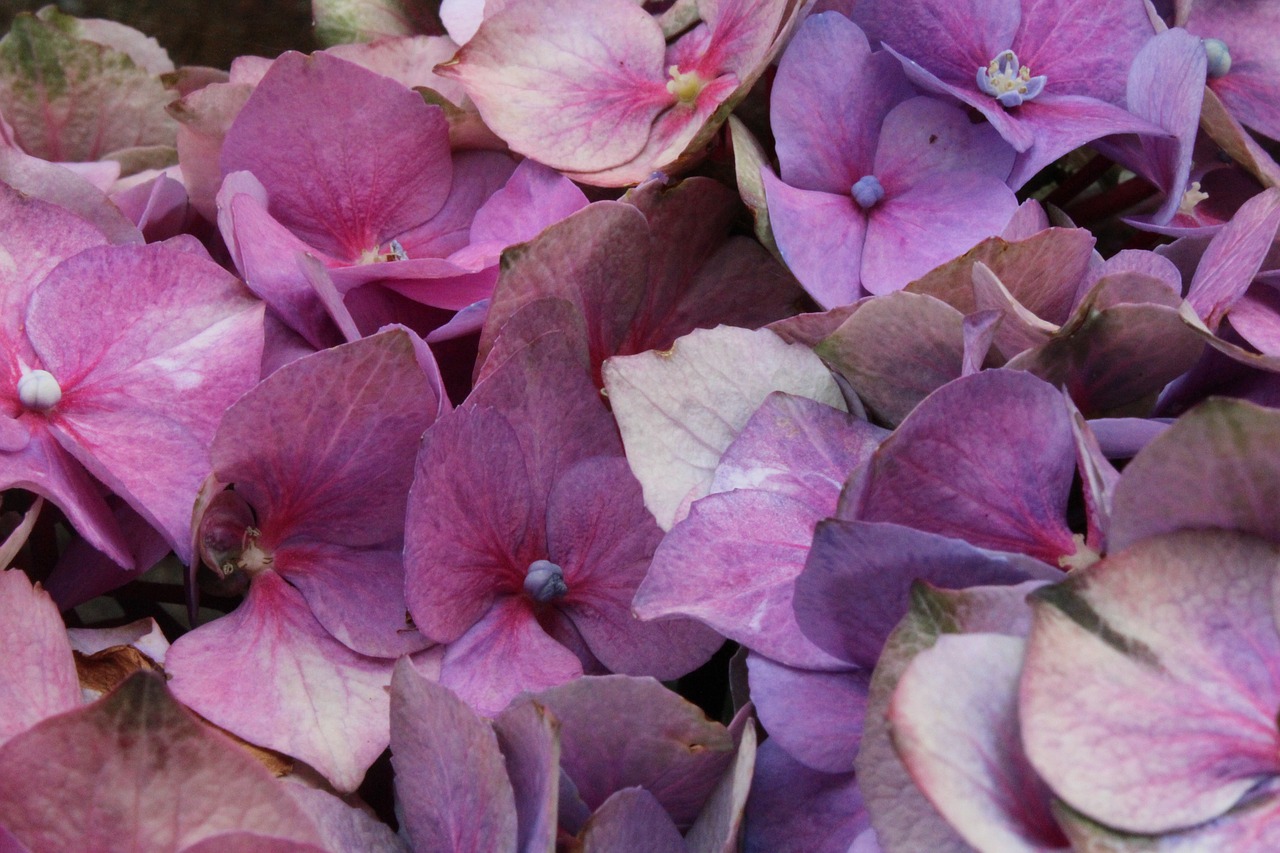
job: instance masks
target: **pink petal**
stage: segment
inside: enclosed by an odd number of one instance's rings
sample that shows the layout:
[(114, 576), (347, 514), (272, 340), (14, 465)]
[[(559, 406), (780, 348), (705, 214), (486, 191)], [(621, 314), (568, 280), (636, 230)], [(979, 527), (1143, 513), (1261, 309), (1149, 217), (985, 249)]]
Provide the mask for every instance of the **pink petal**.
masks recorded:
[(915, 782), (951, 825), (972, 844), (1028, 851), (1067, 848), (1067, 844), (1050, 811), (1050, 792), (1032, 769), (1022, 749), (1018, 723), (1017, 690), (1026, 642), (1020, 638), (989, 634), (944, 635), (914, 658), (898, 682), (888, 714), (895, 746)]
[(593, 172), (618, 166), (632, 160), (644, 148), (656, 117), (675, 102), (675, 96), (666, 90), (665, 46), (660, 29), (649, 13), (627, 0), (600, 2), (580, 0), (542, 0), (516, 4), (487, 19), (451, 64), (442, 66), (439, 73), (459, 80), (489, 126), (515, 150), (561, 171)]
[(418, 94), (400, 84), (348, 62), (320, 53), (307, 57), (292, 52), (276, 60), (239, 113), (225, 138), (220, 159), (223, 174), (245, 169), (254, 173), (269, 193), (272, 214), (306, 242), (331, 255), (352, 260), (433, 216), (443, 204), (452, 178), (444, 112), (423, 102)]
[(165, 663), (175, 695), (204, 718), (250, 741), (300, 758), (318, 770), (341, 791), (351, 791), (358, 786), (367, 768), (386, 747), (389, 740), (387, 687), (392, 663), (358, 655), (330, 636), (312, 616), (303, 596), (270, 570), (254, 579), (248, 597), (233, 613), (183, 636), (170, 649)]
[(0, 642), (6, 651), (0, 658), (0, 745), (46, 718), (78, 707), (81, 701), (79, 682), (66, 631), (56, 606), (42, 589), (33, 586), (21, 570), (0, 571)]
[(498, 599), (483, 617), (457, 640), (447, 647), (441, 670), (440, 683), (454, 691), (481, 715), (495, 716), (522, 692), (540, 690), (573, 680), (582, 675), (582, 664), (573, 653), (551, 637), (540, 627), (527, 597), (506, 596)]
[(1187, 828), (1222, 815), (1260, 780), (1276, 775), (1275, 707), (1280, 706), (1280, 644), (1272, 603), (1277, 550), (1265, 541), (1230, 532), (1202, 530), (1152, 537), (1112, 555), (1063, 584), (1041, 590), (1033, 600), (1035, 621), (1028, 647), (1020, 698), (1023, 739), (1032, 764), (1060, 798), (1104, 824), (1129, 832), (1160, 833)]
[(233, 277), (203, 257), (161, 245), (88, 249), (63, 264), (39, 288), (28, 308), (27, 333), (45, 368), (64, 382), (64, 398), (50, 422), (61, 444), (161, 531), (182, 559), (189, 559), (190, 512), (197, 491), (209, 470), (208, 449), (217, 421), (230, 403), (257, 381), (261, 369), (262, 308)]

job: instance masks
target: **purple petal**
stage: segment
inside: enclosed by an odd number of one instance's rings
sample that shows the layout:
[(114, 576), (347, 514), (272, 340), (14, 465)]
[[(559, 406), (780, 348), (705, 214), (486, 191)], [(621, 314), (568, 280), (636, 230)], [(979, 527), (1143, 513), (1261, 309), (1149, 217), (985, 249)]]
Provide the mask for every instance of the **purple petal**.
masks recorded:
[(517, 822), (514, 795), (493, 730), (449, 690), (429, 681), (418, 674), (407, 660), (398, 661), (392, 680), (391, 733), (396, 789), (402, 824), (415, 849), (481, 853), (516, 849)]
[(775, 740), (793, 757), (813, 769), (828, 773), (850, 772), (861, 736), (871, 674), (869, 670), (826, 672), (795, 669), (753, 653), (747, 659), (752, 701), (771, 740)]
[(659, 548), (643, 584), (636, 593), (634, 610), (643, 619), (653, 619), (677, 614), (698, 619), (715, 630), (757, 652), (795, 666), (816, 669), (840, 668), (840, 662), (813, 645), (802, 633), (791, 606), (795, 577), (800, 573), (809, 550), (814, 524), (822, 517), (808, 505), (792, 498), (761, 491), (738, 490), (708, 496), (692, 504), (688, 517), (671, 529)]
[[(973, 172), (993, 177), (1004, 183), (1014, 162), (1014, 152), (989, 124), (973, 124), (964, 111), (953, 105), (928, 97), (917, 97), (900, 104), (885, 116), (871, 173), (877, 175), (886, 186), (905, 186), (951, 179), (954, 172)], [(986, 200), (974, 197), (972, 207), (995, 214)]]
[(1110, 103), (1087, 96), (1046, 92), (1035, 100), (1018, 107), (1016, 123), (1033, 136), (1033, 145), (1020, 152), (1008, 181), (1009, 187), (1020, 188), (1038, 172), (1064, 154), (1090, 141), (1112, 134), (1131, 133), (1165, 136), (1166, 132), (1159, 126)]
[(1213, 238), (1201, 259), (1187, 294), (1187, 301), (1209, 328), (1215, 331), (1223, 317), (1245, 292), (1260, 268), (1280, 225), (1280, 189), (1272, 188), (1261, 193), (1243, 205), (1229, 223)]
[(884, 2), (859, 4), (854, 20), (863, 27), (871, 39), (880, 41), (917, 60), (928, 64), (929, 69), (945, 79), (964, 82), (970, 85), (976, 69), (986, 65), (1000, 51), (1009, 47), (1017, 30), (1021, 15), (1020, 0), (964, 0), (957, 2), (942, 0), (927, 0), (900, 6)]
[(553, 487), (547, 505), (547, 551), (550, 559), (562, 567), (569, 592), (556, 606), (571, 620), (594, 656), (612, 672), (669, 679), (680, 677), (706, 662), (722, 643), (721, 636), (690, 620), (638, 621), (631, 604), (662, 534), (643, 505), (640, 490), (623, 457), (588, 459), (568, 471)]
[(775, 392), (765, 399), (721, 457), (711, 487), (712, 493), (744, 489), (762, 490), (802, 500), (824, 517), (834, 511), (839, 493), (850, 473), (867, 459), (888, 432), (854, 416), (808, 398)]
[(1070, 420), (1060, 396), (1052, 387), (1026, 373), (988, 370), (954, 381), (928, 397), (879, 448), (870, 461), (856, 516), (859, 520), (893, 522), (971, 542), (979, 547), (1024, 553), (1052, 563), (1077, 550), (1064, 516), (1075, 460)]
[(440, 682), (455, 692), (478, 712), (486, 716), (495, 716), (522, 692), (540, 690), (570, 681), (581, 676), (583, 669), (578, 657), (550, 636), (539, 624), (528, 597), (506, 596), (495, 601), (486, 614), (462, 636), (447, 647), (441, 670)]
[(960, 255), (985, 238), (999, 233), (1017, 208), (1017, 199), (1001, 180), (989, 175), (965, 172), (948, 174), (945, 180), (925, 180), (885, 200), (870, 211), (862, 260), (862, 285), (870, 293), (879, 294), (900, 289), (943, 263)]
[(854, 182), (872, 171), (878, 128), (891, 107), (912, 94), (898, 64), (886, 54), (872, 54), (864, 34), (846, 18), (834, 12), (811, 16), (798, 30), (780, 62), (771, 97), (771, 117), (783, 180), (794, 188), (840, 194), (847, 193)]
[(628, 787), (615, 792), (591, 815), (577, 839), (583, 853), (607, 853), (623, 850), (639, 853), (682, 853), (687, 850), (681, 834), (654, 795), (640, 787)]
[(867, 668), (873, 668), (888, 635), (906, 612), (911, 601), (912, 580), (922, 579), (951, 589), (987, 584), (1012, 584), (1031, 578), (1057, 580), (1061, 573), (1027, 557), (983, 551), (965, 542), (894, 525), (828, 520), (818, 524), (810, 557), (795, 584), (795, 614), (806, 634), (818, 645), (840, 659)]
[(1181, 202), (1183, 190), (1187, 185), (1203, 96), (1206, 64), (1201, 40), (1181, 29), (1173, 29), (1152, 38), (1138, 53), (1129, 72), (1126, 96), (1127, 106), (1133, 113), (1162, 127), (1173, 134), (1173, 138), (1140, 136), (1136, 145), (1147, 168), (1144, 172), (1160, 189), (1166, 197), (1159, 210), (1151, 215), (1151, 221), (1165, 225), (1173, 218)]
[(614, 792), (637, 785), (646, 789), (657, 798), (679, 828), (690, 825), (732, 760), (734, 745), (729, 732), (718, 723), (707, 720), (702, 711), (652, 679), (621, 676), (586, 677), (540, 693), (532, 699), (546, 706), (561, 722), (562, 767), (589, 809), (599, 808)]
[(851, 843), (861, 834), (870, 832), (869, 823), (853, 773), (830, 774), (818, 772), (796, 761), (771, 739), (760, 746), (750, 798), (747, 804), (744, 849), (749, 853), (849, 853)]
[(761, 169), (761, 175), (764, 185), (773, 234), (784, 260), (811, 296), (824, 308), (848, 304), (856, 300), (861, 293), (861, 274), (863, 247), (868, 227), (866, 215), (860, 210), (847, 192), (838, 195), (794, 188), (782, 182), (769, 169)]
[(517, 850), (551, 849), (554, 845), (556, 836), (559, 792), (559, 763), (560, 759), (559, 722), (544, 706), (532, 701), (516, 701), (492, 721), (514, 793), (518, 832)]

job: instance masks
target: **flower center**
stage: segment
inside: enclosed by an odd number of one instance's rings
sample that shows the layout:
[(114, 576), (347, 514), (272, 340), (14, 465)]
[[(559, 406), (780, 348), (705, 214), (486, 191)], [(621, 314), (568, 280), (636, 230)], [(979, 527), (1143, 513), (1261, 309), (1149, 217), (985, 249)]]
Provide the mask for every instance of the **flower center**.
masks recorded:
[(524, 591), (537, 602), (544, 603), (564, 597), (568, 592), (561, 567), (547, 560), (537, 560), (529, 565), (523, 585)]
[(1006, 108), (1013, 108), (1033, 99), (1042, 92), (1047, 81), (1047, 76), (1043, 75), (1032, 77), (1030, 70), (1027, 66), (1019, 64), (1016, 54), (1011, 49), (1000, 52), (987, 66), (978, 68), (976, 78), (979, 89), (994, 98)]
[(668, 69), (668, 73), (671, 79), (666, 83), (666, 88), (682, 104), (692, 104), (705, 86), (707, 82), (695, 71), (680, 73), (678, 65), (671, 65)]
[(398, 240), (394, 239), (387, 244), (386, 249), (376, 247), (365, 250), (357, 260), (357, 264), (369, 264), (373, 263), (405, 260), (409, 259), (407, 253)]
[(1212, 79), (1223, 77), (1231, 70), (1232, 58), (1227, 45), (1224, 41), (1216, 38), (1204, 38), (1203, 43), (1207, 56), (1207, 76)]
[(246, 527), (244, 531), (241, 550), (237, 558), (225, 560), (218, 568), (223, 577), (228, 577), (237, 570), (242, 570), (251, 576), (259, 574), (272, 566), (275, 559), (257, 544), (257, 540), (262, 531), (254, 527)]
[(866, 175), (859, 179), (851, 188), (851, 194), (858, 205), (863, 209), (870, 209), (880, 202), (885, 197), (885, 191), (882, 185), (874, 175)]
[(23, 375), (19, 380), (17, 387), (19, 399), (23, 405), (29, 409), (44, 411), (52, 408), (58, 404), (62, 396), (62, 390), (55, 377), (47, 371), (42, 369), (37, 369)]

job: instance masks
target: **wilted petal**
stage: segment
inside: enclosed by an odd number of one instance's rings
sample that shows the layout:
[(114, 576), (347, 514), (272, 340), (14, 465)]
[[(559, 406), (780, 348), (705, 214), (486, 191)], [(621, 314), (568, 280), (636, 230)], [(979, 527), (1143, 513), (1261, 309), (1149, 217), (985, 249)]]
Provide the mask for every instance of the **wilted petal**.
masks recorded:
[(585, 677), (538, 694), (532, 699), (546, 706), (561, 722), (562, 766), (589, 810), (599, 808), (614, 792), (633, 786), (643, 787), (656, 797), (679, 828), (692, 824), (706, 799), (732, 761), (734, 744), (727, 728), (706, 718), (702, 711), (653, 679), (622, 676)]
[[(840, 409), (845, 409), (839, 390), (823, 363), (805, 347), (786, 344), (772, 332), (721, 327), (696, 331), (678, 340), (671, 350), (610, 359), (603, 369), (607, 391), (625, 443), (631, 468), (644, 489), (645, 503), (663, 529), (669, 529), (678, 519), (682, 502), (705, 495), (720, 457), (752, 413), (772, 391), (781, 391), (811, 398)], [(742, 352), (752, 352), (752, 359), (742, 359)]]
[(1020, 710), (1024, 744), (1033, 765), (1060, 798), (1104, 824), (1129, 832), (1160, 833), (1187, 828), (1222, 815), (1261, 780), (1276, 775), (1275, 707), (1280, 707), (1280, 642), (1273, 613), (1274, 583), (1280, 559), (1274, 544), (1227, 531), (1187, 531), (1142, 540), (1061, 584), (1038, 591), (1033, 598), (1035, 618), (1022, 679)]
[(178, 850), (216, 836), (237, 831), (294, 845), (282, 849), (315, 851), (320, 838), (308, 819), (263, 766), (242, 749), (198, 721), (169, 695), (160, 676), (138, 673), (100, 702), (51, 719), (0, 747), (0, 823), (34, 850)]
[[(745, 819), (745, 807), (751, 787), (757, 752), (758, 737), (753, 722), (747, 719), (740, 736), (732, 764), (716, 786), (694, 824), (685, 836), (685, 849), (690, 853), (732, 853), (740, 849), (742, 827)], [(741, 717), (730, 724), (731, 731)]]
[(1280, 472), (1275, 448), (1280, 445), (1280, 417), (1273, 411), (1241, 401), (1220, 399), (1204, 402), (1151, 441), (1126, 468), (1115, 488), (1109, 541), (1113, 550), (1123, 549), (1146, 537), (1182, 529), (1214, 527), (1238, 530), (1280, 541), (1280, 523), (1274, 510), (1280, 500)]
[(1050, 792), (1035, 774), (1022, 750), (1017, 713), (1017, 692), (1026, 642), (1020, 638), (989, 634), (941, 635), (935, 645), (916, 656), (901, 677), (888, 712), (894, 745), (917, 785), (957, 831), (975, 845), (998, 845), (1001, 849), (1027, 851), (1066, 848), (1066, 841), (1049, 811)]
[(816, 347), (815, 351), (845, 377), (867, 407), (881, 422), (893, 425), (900, 423), (927, 395), (960, 376), (964, 350), (963, 316), (951, 306), (932, 297), (913, 293), (893, 292), (868, 301), (836, 330)]

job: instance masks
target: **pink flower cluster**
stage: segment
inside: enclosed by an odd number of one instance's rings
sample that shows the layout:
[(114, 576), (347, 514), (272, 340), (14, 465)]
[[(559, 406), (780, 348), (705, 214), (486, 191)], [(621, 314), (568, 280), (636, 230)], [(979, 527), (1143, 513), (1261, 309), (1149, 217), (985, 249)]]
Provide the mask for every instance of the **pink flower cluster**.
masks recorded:
[(177, 70), (159, 44), (124, 25), (45, 11), (17, 16), (0, 52), (0, 851), (657, 851), (1274, 850), (1280, 841), (1280, 74), (1280, 7), (1223, 0), (819, 0), (444, 0), (313, 0), (321, 51)]

